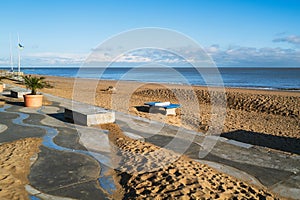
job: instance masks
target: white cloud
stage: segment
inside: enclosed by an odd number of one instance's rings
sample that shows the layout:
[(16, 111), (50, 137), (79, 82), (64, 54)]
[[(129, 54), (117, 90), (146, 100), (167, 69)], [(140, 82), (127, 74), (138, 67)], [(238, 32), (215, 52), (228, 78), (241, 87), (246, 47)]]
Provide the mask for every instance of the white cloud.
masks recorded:
[(85, 61), (87, 55), (85, 54), (65, 53), (45, 52), (40, 52), (38, 53), (29, 53), (23, 56), (22, 59), (22, 63), (25, 65), (79, 65)]
[(273, 42), (284, 42), (296, 45), (300, 45), (300, 36), (292, 35), (290, 36), (282, 37), (274, 39)]
[(210, 54), (212, 54), (218, 52), (220, 49), (219, 45), (214, 44), (216, 45), (212, 45), (209, 47), (205, 48), (205, 51)]
[[(116, 58), (112, 57), (111, 50), (105, 51), (93, 51), (90, 55), (86, 54), (64, 53), (44, 52), (27, 54), (22, 57), (22, 64), (27, 66), (34, 65), (71, 65), (94, 64), (98, 66), (102, 64), (106, 65), (112, 62), (116, 64), (126, 64), (124, 65), (151, 63), (177, 65), (183, 65), (189, 62), (197, 62), (205, 64), (209, 61), (204, 54), (205, 51), (214, 61), (219, 66), (300, 66), (300, 52), (298, 49), (286, 48), (259, 48), (235, 46), (227, 49), (223, 49), (218, 45), (213, 45), (203, 49), (194, 49), (187, 47), (181, 47), (178, 51), (185, 55), (185, 58), (180, 57), (180, 55), (176, 55), (166, 50), (154, 49), (140, 49), (122, 54)], [(8, 59), (0, 59), (0, 65), (8, 65)]]
[[(156, 49), (142, 49), (127, 53), (120, 56), (115, 62), (128, 63), (145, 63), (150, 62), (154, 63), (183, 65), (189, 62), (202, 62), (204, 66), (208, 62), (207, 58), (204, 54), (205, 51), (215, 62), (219, 66), (300, 66), (300, 52), (294, 49), (274, 48), (265, 48), (243, 47), (239, 47), (237, 46), (226, 49), (222, 49), (217, 45), (213, 45), (205, 48), (204, 51), (201, 49), (191, 49), (187, 47), (179, 49), (178, 52), (183, 52), (182, 54), (186, 56), (185, 58), (180, 57), (180, 55), (176, 55), (167, 51)], [(101, 56), (96, 59), (92, 61), (112, 61), (112, 58), (107, 57), (103, 60)]]
[(111, 50), (107, 51), (109, 52), (103, 51), (94, 51), (89, 57), (86, 61), (88, 63), (100, 63), (107, 62), (122, 63), (126, 63), (130, 64), (135, 63), (158, 63), (162, 64), (167, 63), (187, 63), (184, 59), (177, 55), (173, 54), (173, 53), (166, 50), (156, 49), (147, 48), (143, 49), (139, 49), (124, 53), (124, 54), (119, 55), (116, 57), (114, 57), (110, 54)]
[(235, 47), (237, 48), (232, 48), (225, 50), (220, 50), (210, 54), (216, 62), (218, 64), (221, 66), (227, 65), (230, 66), (300, 66), (300, 52), (294, 49), (274, 48), (263, 48), (241, 47)]

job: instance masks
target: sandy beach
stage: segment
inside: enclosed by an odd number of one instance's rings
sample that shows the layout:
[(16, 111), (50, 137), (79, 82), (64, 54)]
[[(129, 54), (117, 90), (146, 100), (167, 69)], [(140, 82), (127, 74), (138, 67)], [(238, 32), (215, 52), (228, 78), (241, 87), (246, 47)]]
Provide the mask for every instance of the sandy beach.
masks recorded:
[[(47, 93), (66, 98), (71, 98), (102, 107), (128, 113), (134, 115), (183, 127), (205, 133), (209, 129), (211, 122), (211, 109), (210, 94), (206, 87), (197, 86), (171, 85), (164, 84), (164, 85), (150, 83), (126, 82), (108, 81), (104, 80), (78, 79), (47, 76), (47, 80), (55, 87), (50, 89), (43, 89), (42, 91)], [(225, 94), (226, 114), (224, 123), (222, 129), (223, 134), (241, 130), (245, 131), (249, 134), (256, 133), (281, 137), (296, 138), (300, 138), (300, 119), (300, 92), (260, 90), (249, 89), (225, 88)], [(161, 113), (151, 113), (143, 104), (149, 101), (157, 101), (186, 104), (190, 102), (196, 102), (196, 106), (198, 113), (185, 107), (184, 113), (177, 109), (177, 116), (166, 116)], [(210, 88), (214, 94), (214, 98), (218, 98), (218, 89)], [(116, 88), (115, 92), (108, 91), (109, 85)], [(182, 98), (180, 102), (178, 96)], [(223, 96), (222, 91), (219, 95)], [(14, 82), (5, 80), (10, 83)]]
[[(110, 140), (118, 150), (116, 154), (120, 156), (119, 162), (123, 169), (116, 171), (120, 183), (123, 187), (124, 198), (149, 199), (162, 199), (166, 198), (177, 199), (199, 199), (199, 197), (217, 199), (242, 199), (247, 198), (260, 199), (264, 197), (268, 199), (277, 199), (275, 195), (262, 188), (245, 183), (189, 158), (158, 147), (154, 145), (125, 137), (116, 124), (101, 127), (110, 131)], [(72, 78), (50, 77), (46, 78), (55, 88), (43, 89), (42, 92), (66, 98), (73, 98), (80, 101), (150, 119), (159, 121), (197, 131), (207, 134), (213, 118), (211, 110), (210, 94), (206, 87), (195, 86), (191, 87), (180, 85), (164, 85), (149, 83), (106, 81), (100, 81), (84, 79), (76, 80)], [(268, 147), (298, 154), (298, 146), (289, 145), (281, 149), (282, 141), (298, 141), (300, 126), (299, 116), (300, 112), (300, 92), (257, 90), (226, 88), (226, 112), (224, 124), (222, 128), (222, 136), (246, 142), (259, 142), (259, 145)], [(191, 109), (184, 112), (180, 109), (176, 110), (177, 116), (166, 116), (160, 111), (151, 113), (144, 103), (150, 101), (169, 101), (173, 103), (182, 103), (175, 94), (179, 90), (182, 98), (191, 101), (197, 100), (199, 108), (199, 114)], [(216, 88), (212, 91), (217, 97), (220, 89)], [(169, 161), (177, 160), (161, 166), (156, 164)], [(6, 83), (22, 86), (12, 81), (5, 80)], [(115, 87), (114, 91), (107, 90), (110, 86)], [(191, 97), (191, 92), (197, 95)], [(95, 98), (89, 98), (91, 94)]]
[(30, 171), (30, 167), (32, 163), (31, 158), (36, 155), (39, 151), (39, 147), (42, 140), (37, 138), (27, 138), (8, 143), (0, 144), (0, 199), (17, 199), (22, 200), (29, 199), (28, 194), (25, 189), (25, 185), (29, 183), (27, 176), (28, 176)]

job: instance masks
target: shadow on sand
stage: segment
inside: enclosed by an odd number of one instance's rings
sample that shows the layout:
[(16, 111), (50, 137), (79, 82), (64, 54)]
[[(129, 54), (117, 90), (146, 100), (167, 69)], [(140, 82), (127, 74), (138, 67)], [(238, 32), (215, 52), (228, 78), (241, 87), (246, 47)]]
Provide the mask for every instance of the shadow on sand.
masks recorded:
[(270, 135), (266, 134), (248, 131), (240, 130), (224, 133), (222, 133), (221, 136), (230, 139), (246, 143), (270, 148), (287, 152), (298, 154), (300, 155), (300, 139), (287, 137)]
[(138, 110), (136, 111), (147, 113), (159, 113), (165, 115), (165, 112), (167, 111), (153, 107), (150, 107), (150, 108), (147, 106), (136, 106), (134, 107)]

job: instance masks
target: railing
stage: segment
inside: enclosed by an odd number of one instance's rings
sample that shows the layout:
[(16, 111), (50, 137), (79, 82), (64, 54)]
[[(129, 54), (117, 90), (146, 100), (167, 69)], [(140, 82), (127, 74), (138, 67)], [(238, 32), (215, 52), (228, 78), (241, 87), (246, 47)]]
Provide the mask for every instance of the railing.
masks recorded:
[(1, 78), (5, 78), (18, 81), (23, 81), (23, 77), (21, 77), (25, 74), (22, 72), (13, 72), (5, 70), (0, 70), (0, 76)]

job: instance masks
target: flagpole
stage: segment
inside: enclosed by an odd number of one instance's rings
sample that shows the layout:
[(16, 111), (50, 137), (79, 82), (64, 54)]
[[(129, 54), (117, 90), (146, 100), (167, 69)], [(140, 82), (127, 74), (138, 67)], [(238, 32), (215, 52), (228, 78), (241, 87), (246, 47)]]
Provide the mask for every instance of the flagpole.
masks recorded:
[(10, 42), (10, 61), (11, 71), (12, 73), (14, 69), (13, 68), (13, 62), (12, 49), (12, 45), (11, 34), (11, 32), (9, 36)]
[[(20, 74), (21, 58), (20, 51), (21, 51), (19, 47), (18, 49), (18, 74)], [(18, 46), (20, 44), (19, 33), (18, 34)]]

